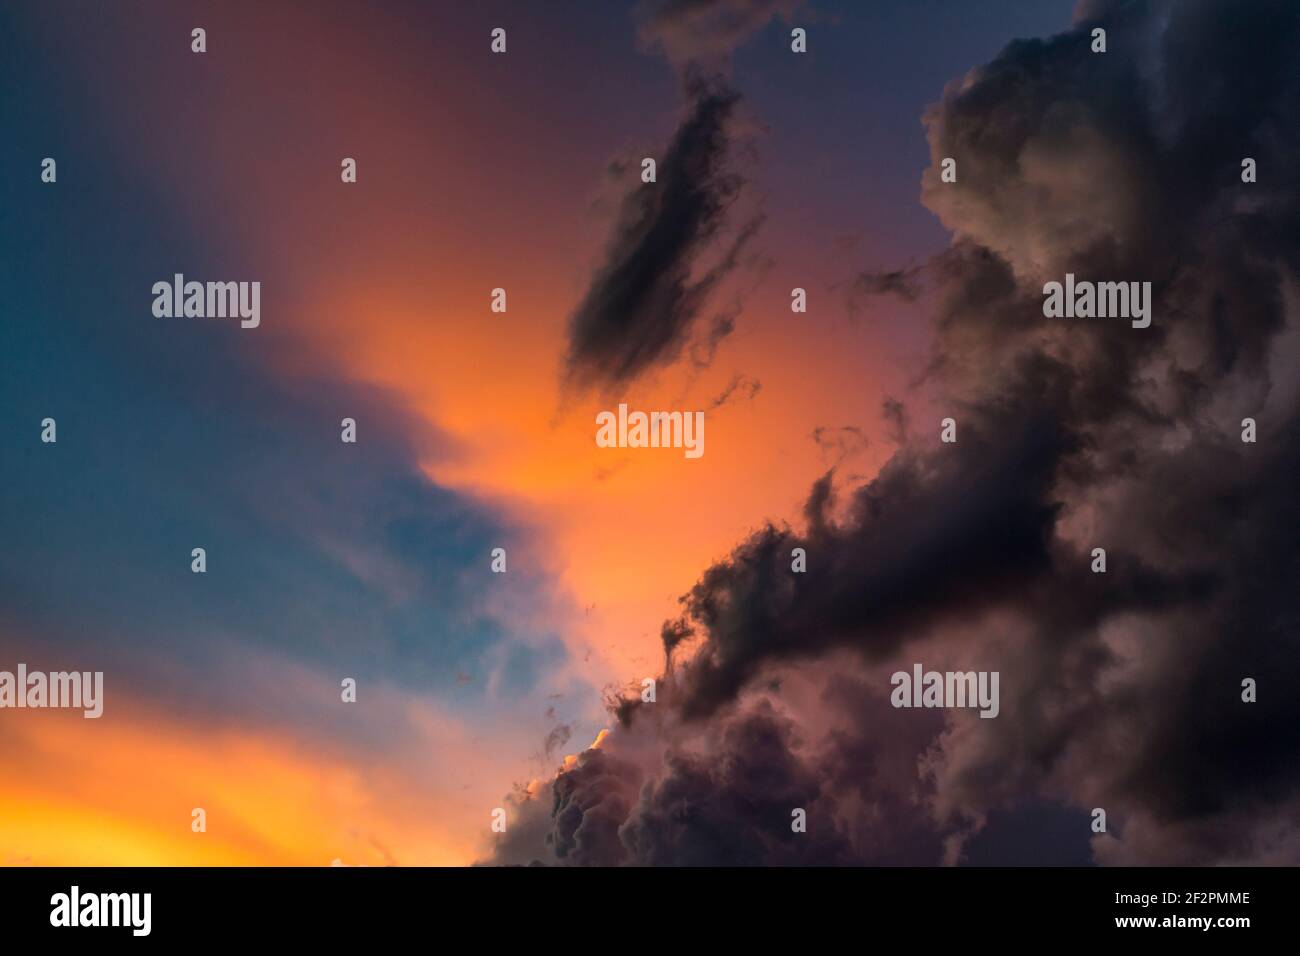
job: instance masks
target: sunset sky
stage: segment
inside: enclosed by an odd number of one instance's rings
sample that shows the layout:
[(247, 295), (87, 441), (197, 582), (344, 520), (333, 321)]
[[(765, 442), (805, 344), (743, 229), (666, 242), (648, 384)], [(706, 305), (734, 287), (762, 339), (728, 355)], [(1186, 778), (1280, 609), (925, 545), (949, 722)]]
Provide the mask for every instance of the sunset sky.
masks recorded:
[[(945, 278), (907, 279), (974, 229), (972, 207), (922, 199), (933, 169), (926, 111), (1019, 38), (1047, 38), (1071, 29), (1076, 0), (718, 3), (751, 19), (674, 20), (681, 3), (14, 3), (0, 11), (0, 312), (3, 316), (0, 536), (0, 668), (103, 670), (106, 712), (0, 711), (0, 864), (469, 864), (493, 853), (492, 808), (517, 807), (612, 724), (610, 696), (666, 671), (661, 626), (682, 612), (678, 599), (766, 523), (803, 533), (810, 490), (826, 474), (841, 493), (871, 480), (908, 440), (884, 409), (895, 401), (928, 440), (949, 408), (931, 386), (936, 331), (928, 313)], [(719, 126), (729, 180), (719, 210), (670, 264), (717, 277), (668, 345), (628, 375), (610, 377), (575, 341), (575, 315), (606, 292), (599, 280), (638, 201), (641, 157), (657, 157), (661, 191), (672, 188), (666, 160), (707, 101), (693, 86), (701, 63), (736, 100)], [(706, 454), (596, 447), (594, 415), (622, 402), (633, 408), (706, 410)], [(152, 285), (178, 273), (197, 281), (261, 281), (261, 322), (152, 316)], [(1028, 803), (1009, 800), (1048, 830), (1085, 818), (1091, 796), (1017, 777)], [(818, 674), (788, 674), (782, 704), (814, 736), (816, 690)], [(1009, 227), (985, 244), (1014, 264), (1029, 242)], [(1088, 189), (1101, 167), (1059, 171), (1058, 186)], [(1063, 542), (1097, 519), (1080, 506), (1056, 530)], [(1086, 831), (1058, 859), (1088, 860)], [(1014, 647), (1022, 623), (1005, 612), (1004, 649)], [(791, 27), (808, 29), (808, 53), (790, 52)], [(357, 444), (339, 442), (342, 418), (356, 418)], [(42, 158), (57, 159), (57, 184), (40, 182)], [(40, 443), (43, 418), (57, 419), (58, 443)], [(792, 288), (807, 289), (808, 313), (791, 313)], [(508, 549), (508, 573), (490, 572), (495, 547)], [(207, 573), (190, 572), (193, 547), (207, 549)], [(356, 158), (357, 183), (340, 182), (342, 158)], [(493, 27), (509, 34), (504, 56), (489, 50)], [(357, 679), (357, 703), (339, 700), (344, 677)], [(206, 808), (207, 833), (190, 831), (194, 807)], [(206, 29), (207, 52), (191, 52), (192, 28)], [(489, 309), (496, 287), (507, 290), (507, 312)]]

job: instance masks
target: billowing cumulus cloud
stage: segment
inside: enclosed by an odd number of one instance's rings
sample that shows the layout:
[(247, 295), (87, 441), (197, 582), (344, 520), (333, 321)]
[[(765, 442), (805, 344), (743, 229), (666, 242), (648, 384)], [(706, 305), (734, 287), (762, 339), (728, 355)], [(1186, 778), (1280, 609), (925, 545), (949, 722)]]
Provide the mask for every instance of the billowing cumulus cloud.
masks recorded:
[[(957, 443), (940, 444), (937, 424), (911, 420), (896, 454), (867, 485), (841, 490), (830, 473), (812, 489), (800, 528), (765, 526), (701, 576), (664, 632), (666, 666), (655, 703), (627, 702), (611, 735), (516, 807), (518, 830), (500, 861), (559, 863), (933, 863), (1008, 858), (1042, 826), (1044, 805), (1090, 839), (1097, 863), (1300, 862), (1299, 610), (1294, 479), (1300, 472), (1299, 328), (1300, 213), (1300, 10), (1286, 2), (1083, 4), (1070, 31), (1044, 41), (1019, 41), (947, 88), (925, 118), (932, 159), (921, 197), (953, 234), (952, 245), (918, 271), (935, 327), (927, 382), (936, 404), (957, 422)], [(927, 668), (1001, 672), (1001, 714), (989, 721), (967, 711), (896, 710), (888, 705), (889, 674), (921, 660)], [(1152, 283), (1152, 327), (1137, 330), (1125, 319), (1044, 318), (1042, 285), (1071, 273), (1083, 280)], [(1044, 837), (1033, 859), (1050, 864), (1075, 851)], [(1108, 833), (1089, 834), (1091, 808), (1107, 810)], [(1090, 52), (1092, 27), (1108, 30), (1108, 53)], [(942, 158), (957, 159), (957, 183), (939, 180)], [(807, 549), (808, 571), (790, 572), (792, 548)], [(1242, 183), (1242, 158), (1258, 162), (1259, 182)], [(1259, 681), (1258, 703), (1242, 702), (1241, 681)], [(1240, 440), (1245, 417), (1258, 422), (1258, 442)], [(1107, 573), (1090, 570), (1095, 547), (1106, 548)], [(791, 830), (794, 809), (807, 811), (807, 833)]]

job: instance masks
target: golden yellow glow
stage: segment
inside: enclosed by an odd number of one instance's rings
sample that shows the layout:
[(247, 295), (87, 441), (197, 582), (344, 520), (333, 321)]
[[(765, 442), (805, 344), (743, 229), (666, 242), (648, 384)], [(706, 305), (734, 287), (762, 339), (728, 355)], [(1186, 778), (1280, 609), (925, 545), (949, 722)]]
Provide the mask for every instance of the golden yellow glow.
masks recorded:
[[(0, 754), (0, 864), (19, 865), (329, 865), (336, 857), (349, 864), (384, 865), (393, 861), (384, 847), (398, 847), (402, 862), (451, 865), (473, 857), (476, 850), (475, 827), (450, 819), (448, 813), (413, 815), (408, 811), (429, 797), (371, 788), (357, 770), (341, 759), (308, 754), (284, 740), (266, 735), (178, 726), (173, 718), (84, 720), (64, 712), (5, 712), (6, 747)], [(206, 810), (206, 833), (191, 831), (193, 808)]]

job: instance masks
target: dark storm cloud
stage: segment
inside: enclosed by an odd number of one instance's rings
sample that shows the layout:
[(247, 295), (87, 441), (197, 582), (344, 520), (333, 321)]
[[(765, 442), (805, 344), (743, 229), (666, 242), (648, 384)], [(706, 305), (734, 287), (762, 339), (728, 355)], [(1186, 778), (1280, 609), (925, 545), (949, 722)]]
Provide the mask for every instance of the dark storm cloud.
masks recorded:
[(624, 852), (618, 837), (618, 829), (628, 816), (641, 781), (640, 772), (634, 764), (598, 750), (588, 750), (581, 755), (576, 764), (545, 786), (539, 794), (531, 795), (518, 791), (507, 800), (518, 809), (517, 817), (507, 828), (495, 850), (494, 862), (511, 865), (531, 865), (540, 863), (580, 865), (616, 865), (624, 861)]
[[(602, 749), (587, 750), (573, 767), (527, 799), (512, 798), (517, 814), (493, 859), (504, 864), (695, 865), (838, 865), (862, 862), (891, 865), (938, 858), (943, 848), (929, 823), (924, 790), (911, 779), (919, 752), (943, 724), (937, 714), (909, 715), (886, 708), (878, 686), (867, 686), (842, 671), (830, 677), (820, 691), (821, 705), (834, 709), (850, 732), (835, 727), (815, 747), (771, 700), (760, 696), (728, 718), (705, 726), (702, 738), (681, 746), (670, 743), (653, 753), (653, 774), (643, 768), (647, 755), (636, 752), (645, 724), (626, 730), (624, 757)], [(795, 832), (795, 811), (803, 811), (806, 828)], [(886, 828), (872, 822), (879, 813), (890, 821)]]
[[(1110, 832), (1092, 840), (1093, 859), (1107, 863), (1300, 862), (1300, 607), (1295, 476), (1300, 473), (1300, 329), (1296, 320), (1300, 227), (1300, 10), (1293, 3), (1091, 3), (1077, 28), (1046, 41), (1019, 41), (948, 89), (926, 118), (932, 154), (922, 198), (955, 235), (951, 246), (923, 268), (934, 291), (934, 357), (926, 377), (937, 405), (958, 422), (956, 444), (937, 443), (937, 423), (914, 422), (895, 456), (839, 510), (831, 474), (812, 489), (802, 531), (766, 526), (703, 574), (664, 633), (670, 663), (656, 704), (630, 704), (602, 748), (599, 807), (600, 862), (954, 862), (985, 822), (1057, 832), (1063, 818), (1085, 828), (1091, 807), (1107, 809)], [(918, 659), (1002, 672), (1002, 713), (995, 719), (891, 709), (884, 700), (889, 671)], [(1151, 281), (1155, 297), (1152, 327), (1134, 330), (1125, 320), (1043, 318), (1042, 285), (1069, 272), (1094, 281)], [(586, 777), (560, 774), (566, 833), (581, 833)], [(520, 819), (553, 835), (561, 819), (533, 800)], [(810, 806), (809, 834), (790, 836), (789, 806)], [(886, 850), (863, 837), (898, 825), (906, 838)], [(1108, 53), (1089, 52), (1091, 26), (1108, 29)], [(940, 159), (957, 158), (958, 182), (938, 181)], [(791, 548), (807, 548), (808, 572), (790, 573)], [(1242, 678), (1259, 680), (1259, 703), (1241, 702)], [(1258, 160), (1259, 183), (1241, 183), (1244, 156)], [(1091, 548), (1107, 549), (1107, 573), (1091, 573)], [(1258, 442), (1240, 440), (1244, 417), (1258, 420)], [(616, 826), (608, 812), (629, 807)]]
[[(875, 479), (854, 493), (846, 519), (834, 524), (827, 514), (834, 501), (829, 476), (815, 487), (805, 510), (806, 534), (769, 527), (750, 539), (726, 561), (711, 567), (684, 599), (686, 617), (709, 638), (682, 673), (677, 708), (686, 718), (707, 717), (735, 698), (765, 664), (789, 658), (815, 657), (840, 647), (852, 647), (873, 661), (890, 657), (907, 641), (1030, 591), (1047, 579), (1074, 577), (1084, 599), (1055, 606), (1089, 620), (1091, 600), (1103, 597), (1083, 555), (1055, 545), (1051, 537), (1061, 508), (1050, 491), (1056, 466), (1070, 451), (1052, 418), (1019, 419), (1008, 402), (982, 423), (969, 414), (960, 440), (942, 455), (895, 456)], [(1139, 566), (1129, 578), (1108, 584), (1103, 594), (1113, 612), (1143, 609), (1190, 597), (1213, 582), (1195, 573), (1173, 576)], [(810, 556), (809, 574), (791, 574), (791, 551), (802, 546)]]
[(776, 863), (828, 863), (849, 861), (848, 847), (833, 827), (816, 826), (809, 832), (795, 832), (790, 825), (794, 808), (813, 814), (815, 821), (833, 818), (821, 805), (832, 799), (824, 796), (816, 769), (799, 758), (792, 748), (793, 725), (764, 703), (722, 726), (705, 755), (676, 751), (667, 756), (664, 772), (642, 788), (638, 803), (618, 837), (629, 858), (641, 865), (760, 865)]

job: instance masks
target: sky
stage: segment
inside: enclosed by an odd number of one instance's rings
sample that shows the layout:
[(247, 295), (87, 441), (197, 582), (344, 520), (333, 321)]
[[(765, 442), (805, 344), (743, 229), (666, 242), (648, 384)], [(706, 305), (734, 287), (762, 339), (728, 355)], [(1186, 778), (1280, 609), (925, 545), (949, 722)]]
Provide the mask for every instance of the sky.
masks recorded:
[[(1299, 35), (1294, 12), (1271, 2), (1238, 16), (1225, 3), (881, 2), (666, 0), (640, 3), (15, 3), (0, 11), (0, 314), (3, 318), (0, 669), (104, 671), (104, 717), (54, 710), (0, 710), (0, 863), (28, 864), (961, 863), (1295, 862), (1300, 804), (1279, 690), (1293, 678), (1295, 600), (1277, 595), (1297, 557), (1277, 535), (1297, 418), (1293, 381), (1297, 85), (1283, 67)], [(890, 671), (916, 661), (1002, 670), (1004, 708), (997, 721), (887, 707)], [(1038, 309), (1044, 277), (1154, 280), (1157, 316), (1150, 336), (1111, 320), (1046, 320)], [(598, 447), (593, 416), (622, 402), (637, 410), (705, 410), (706, 452)], [(179, 273), (198, 281), (260, 281), (261, 321), (154, 316), (152, 286)], [(1276, 676), (1254, 711), (1238, 699), (1240, 675)], [(1237, 175), (1245, 154), (1270, 170), (1249, 194)], [(1261, 418), (1259, 451), (1236, 440), (1248, 411)], [(1105, 538), (1109, 577), (1088, 575), (1086, 554)], [(806, 840), (789, 837), (790, 807), (814, 818)], [(809, 552), (807, 579), (788, 576), (793, 546)], [(1092, 24), (1105, 23), (1111, 50), (1089, 53)], [(937, 443), (943, 416), (956, 415), (959, 442)], [(658, 703), (638, 703), (646, 677), (660, 682)], [(938, 178), (944, 156), (957, 156), (957, 184)], [(1089, 828), (1097, 806), (1110, 808), (1110, 831)]]

